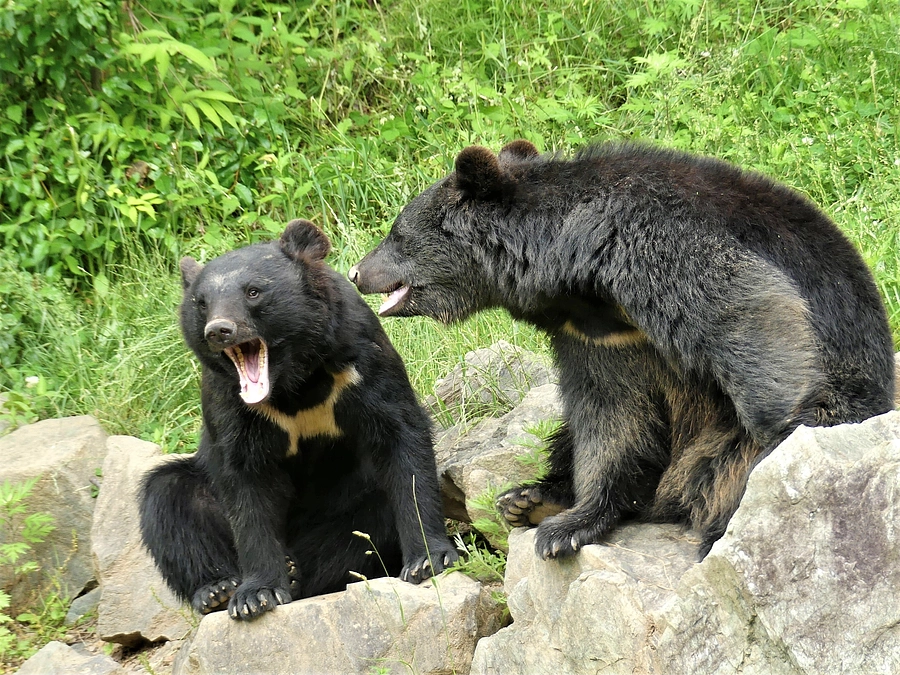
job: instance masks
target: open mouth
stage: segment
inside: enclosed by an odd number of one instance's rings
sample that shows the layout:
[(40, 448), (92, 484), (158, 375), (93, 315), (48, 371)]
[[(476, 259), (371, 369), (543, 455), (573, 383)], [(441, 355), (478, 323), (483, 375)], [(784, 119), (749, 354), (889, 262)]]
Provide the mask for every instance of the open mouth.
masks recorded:
[(397, 311), (401, 307), (403, 302), (410, 290), (410, 285), (402, 285), (386, 295), (385, 299), (378, 311), (379, 316), (389, 316)]
[(224, 349), (225, 353), (233, 362), (237, 370), (240, 381), (240, 395), (243, 401), (248, 404), (256, 404), (266, 399), (270, 391), (270, 384), (268, 368), (268, 350), (266, 344), (260, 339), (255, 339)]

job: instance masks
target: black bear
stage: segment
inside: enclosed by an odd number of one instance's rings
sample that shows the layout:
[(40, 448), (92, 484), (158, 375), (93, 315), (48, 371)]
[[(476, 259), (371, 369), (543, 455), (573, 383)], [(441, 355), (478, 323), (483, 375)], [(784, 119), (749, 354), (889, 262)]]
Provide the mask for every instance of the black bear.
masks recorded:
[(510, 490), (497, 504), (513, 525), (539, 524), (535, 545), (542, 558), (565, 556), (598, 541), (626, 516), (688, 524), (700, 531), (702, 557), (722, 534), (740, 501), (750, 470), (797, 426), (856, 422), (891, 409), (894, 389), (892, 341), (880, 295), (862, 258), (835, 225), (807, 199), (779, 183), (717, 160), (634, 144), (589, 146), (570, 159), (540, 155), (529, 141), (514, 141), (497, 155), (482, 146), (467, 147), (456, 158), (455, 171), (417, 196), (400, 213), (387, 237), (348, 273), (362, 293), (390, 293), (380, 310), (382, 316), (425, 315), (444, 322), (458, 321), (484, 308), (501, 307), (548, 333), (559, 369), (565, 421), (550, 446), (550, 470), (544, 480)]
[[(343, 589), (353, 572), (369, 577), (396, 575), (415, 584), (447, 568), (459, 558), (445, 531), (429, 419), (416, 400), (404, 366), (373, 313), (349, 282), (323, 262), (331, 243), (310, 221), (296, 220), (289, 223), (279, 241), (253, 245), (225, 254), (203, 266), (188, 257), (181, 261), (184, 295), (180, 311), (184, 339), (202, 364), (202, 437), (196, 454), (177, 457), (150, 471), (143, 481), (140, 500), (142, 538), (170, 588), (202, 614), (227, 607), (233, 619), (250, 619), (288, 601)], [(353, 531), (368, 535), (377, 555), (367, 555), (371, 543)]]

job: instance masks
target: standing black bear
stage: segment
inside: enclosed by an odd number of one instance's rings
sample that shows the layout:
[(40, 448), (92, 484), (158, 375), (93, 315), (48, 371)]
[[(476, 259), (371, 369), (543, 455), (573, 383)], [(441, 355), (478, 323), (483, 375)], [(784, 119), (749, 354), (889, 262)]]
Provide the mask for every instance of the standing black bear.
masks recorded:
[(702, 533), (701, 556), (722, 535), (741, 498), (752, 467), (799, 425), (828, 425), (859, 421), (891, 409), (894, 384), (891, 338), (882, 302), (863, 260), (830, 220), (806, 199), (784, 186), (716, 160), (634, 145), (592, 146), (569, 160), (542, 156), (526, 140), (508, 144), (498, 156), (483, 147), (468, 147), (458, 155), (454, 173), (430, 187), (403, 209), (385, 240), (349, 272), (362, 293), (391, 293), (379, 311), (384, 316), (426, 315), (447, 323), (496, 306), (549, 332), (560, 372), (565, 423), (551, 444), (550, 471), (545, 480), (507, 492), (497, 504), (515, 526), (539, 522), (535, 548), (545, 558), (570, 555), (584, 545), (597, 542), (625, 516), (689, 523)]
[[(141, 536), (170, 588), (202, 614), (227, 606), (232, 618), (249, 619), (290, 600), (339, 590), (351, 579), (350, 570), (373, 578), (389, 573), (417, 584), (453, 563), (458, 557), (445, 532), (429, 420), (417, 402), (403, 364), (375, 316), (351, 285), (322, 261), (331, 247), (325, 235), (308, 221), (290, 222), (279, 241), (254, 245), (225, 254), (204, 266), (189, 258), (181, 260), (184, 294), (180, 316), (185, 339), (202, 364), (203, 434), (197, 454), (173, 459), (150, 472), (142, 482)], [(352, 532), (368, 533), (379, 555), (367, 555), (369, 543)]]

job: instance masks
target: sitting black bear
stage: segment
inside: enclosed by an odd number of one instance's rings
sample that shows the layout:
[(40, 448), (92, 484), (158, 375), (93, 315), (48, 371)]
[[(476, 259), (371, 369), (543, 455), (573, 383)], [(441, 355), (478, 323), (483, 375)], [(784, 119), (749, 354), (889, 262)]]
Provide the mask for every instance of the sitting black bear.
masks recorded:
[[(189, 257), (181, 260), (184, 294), (180, 316), (185, 339), (202, 364), (203, 434), (195, 455), (175, 457), (147, 474), (141, 489), (141, 537), (173, 592), (203, 614), (227, 606), (232, 618), (249, 619), (290, 600), (340, 590), (352, 579), (351, 571), (369, 577), (396, 575), (415, 584), (450, 566), (458, 557), (445, 532), (429, 420), (417, 401), (403, 364), (373, 313), (347, 281), (324, 264), (331, 243), (312, 223), (300, 220), (289, 223), (279, 242), (253, 245), (226, 254), (202, 266)], [(378, 555), (366, 555), (371, 543), (353, 532), (368, 534)]]
[(892, 342), (884, 309), (872, 277), (858, 253), (832, 222), (804, 197), (780, 184), (717, 160), (630, 144), (590, 147), (570, 159), (541, 156), (529, 141), (515, 141), (497, 154), (474, 145), (458, 155), (454, 173), (434, 184), (403, 209), (388, 236), (348, 274), (363, 293), (391, 293), (379, 312), (384, 316), (426, 315), (447, 323), (496, 306), (549, 332), (560, 373), (565, 423), (551, 444), (550, 471), (544, 480), (509, 491), (498, 504), (515, 526), (538, 522), (536, 549), (545, 558), (568, 555), (603, 538), (623, 517), (684, 522), (700, 530), (702, 556), (722, 534), (739, 503), (751, 469), (798, 425), (828, 425), (859, 421), (891, 409), (894, 391)]

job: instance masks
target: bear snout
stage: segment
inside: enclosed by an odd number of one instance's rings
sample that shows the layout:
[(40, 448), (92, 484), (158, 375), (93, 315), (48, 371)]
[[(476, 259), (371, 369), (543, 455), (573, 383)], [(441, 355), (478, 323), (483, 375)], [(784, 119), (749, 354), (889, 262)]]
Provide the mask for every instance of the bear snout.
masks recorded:
[(218, 318), (208, 322), (205, 327), (205, 337), (208, 343), (214, 346), (225, 348), (234, 344), (237, 331), (237, 326), (234, 322), (227, 319)]
[(389, 293), (395, 290), (404, 283), (399, 273), (398, 267), (389, 256), (376, 249), (350, 268), (347, 274), (348, 278), (362, 294)]

